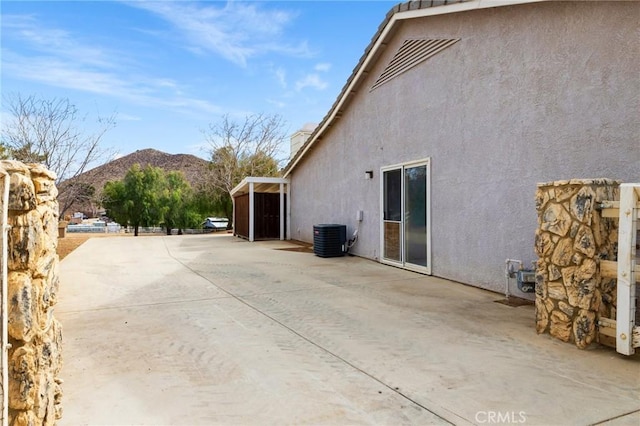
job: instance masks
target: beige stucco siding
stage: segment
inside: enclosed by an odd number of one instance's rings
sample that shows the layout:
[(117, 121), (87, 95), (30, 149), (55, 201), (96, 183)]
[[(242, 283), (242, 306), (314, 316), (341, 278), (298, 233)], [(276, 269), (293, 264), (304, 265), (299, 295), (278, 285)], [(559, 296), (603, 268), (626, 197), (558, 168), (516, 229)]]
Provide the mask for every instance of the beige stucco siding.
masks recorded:
[[(408, 20), (402, 23), (342, 115), (291, 173), (292, 237), (312, 242), (312, 226), (318, 223), (345, 223), (350, 233), (355, 229), (357, 209), (365, 212), (354, 254), (378, 260), (380, 240), (380, 167), (428, 157), (432, 159), (431, 181), (432, 271), (434, 275), (498, 291), (504, 287), (503, 265), (506, 257), (534, 261), (533, 242), (536, 220), (534, 197), (536, 183), (560, 179), (604, 177), (640, 182), (640, 122), (639, 37), (640, 5), (635, 2), (549, 2), (473, 11)], [(373, 91), (368, 91), (405, 38), (460, 38), (459, 42)], [(364, 180), (365, 170), (374, 170), (374, 180)]]

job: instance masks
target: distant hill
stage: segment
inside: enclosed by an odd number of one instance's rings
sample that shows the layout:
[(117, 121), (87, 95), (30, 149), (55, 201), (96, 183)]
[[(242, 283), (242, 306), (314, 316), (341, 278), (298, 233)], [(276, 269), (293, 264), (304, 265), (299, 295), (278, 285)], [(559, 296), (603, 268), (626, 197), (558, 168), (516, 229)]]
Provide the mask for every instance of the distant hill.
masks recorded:
[[(185, 154), (170, 154), (153, 149), (143, 149), (119, 158), (90, 170), (70, 180), (60, 183), (61, 188), (70, 183), (80, 182), (93, 186), (98, 196), (101, 192), (106, 182), (119, 180), (123, 179), (129, 169), (135, 164), (139, 164), (143, 167), (149, 165), (160, 168), (166, 171), (182, 171), (192, 187), (196, 187), (206, 179), (208, 165), (208, 161), (193, 155)], [(79, 206), (77, 202), (65, 210), (64, 215), (69, 215), (76, 211), (83, 212), (89, 216), (96, 215), (96, 206), (85, 203)], [(67, 203), (62, 194), (59, 200), (61, 211)]]

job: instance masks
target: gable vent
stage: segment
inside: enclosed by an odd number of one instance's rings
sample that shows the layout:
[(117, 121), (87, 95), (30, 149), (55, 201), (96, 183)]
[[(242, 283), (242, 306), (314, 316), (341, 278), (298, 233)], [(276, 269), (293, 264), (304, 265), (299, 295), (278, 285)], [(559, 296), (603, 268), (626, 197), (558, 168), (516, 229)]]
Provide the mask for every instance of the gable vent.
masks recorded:
[(448, 47), (459, 41), (461, 39), (406, 39), (403, 43), (382, 73), (371, 88), (373, 90), (438, 53)]

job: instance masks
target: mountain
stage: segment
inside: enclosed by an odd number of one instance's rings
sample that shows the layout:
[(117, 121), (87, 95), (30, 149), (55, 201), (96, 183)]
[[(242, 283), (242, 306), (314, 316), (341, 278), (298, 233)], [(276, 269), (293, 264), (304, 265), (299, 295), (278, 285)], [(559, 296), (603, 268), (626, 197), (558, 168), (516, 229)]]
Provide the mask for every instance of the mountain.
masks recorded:
[(194, 188), (203, 183), (206, 178), (209, 162), (196, 156), (187, 154), (169, 154), (153, 149), (142, 149), (109, 162), (85, 172), (74, 178), (60, 184), (61, 193), (59, 200), (61, 215), (69, 215), (77, 211), (83, 212), (90, 216), (96, 216), (96, 208), (88, 202), (82, 203), (70, 203), (64, 195), (64, 188), (73, 183), (82, 183), (92, 186), (95, 190), (95, 194), (99, 197), (106, 182), (119, 180), (123, 179), (129, 169), (135, 164), (139, 164), (143, 167), (149, 165), (160, 168), (166, 171), (182, 171), (189, 182)]

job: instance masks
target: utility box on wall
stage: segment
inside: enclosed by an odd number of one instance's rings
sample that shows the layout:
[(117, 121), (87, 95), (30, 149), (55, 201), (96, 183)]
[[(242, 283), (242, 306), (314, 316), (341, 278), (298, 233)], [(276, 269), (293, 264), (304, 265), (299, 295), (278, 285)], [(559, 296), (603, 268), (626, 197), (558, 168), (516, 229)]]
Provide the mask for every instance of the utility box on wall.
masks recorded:
[(332, 224), (321, 224), (317, 225), (314, 225), (314, 240), (313, 244), (314, 250), (314, 254), (320, 257), (336, 257), (343, 256), (346, 251), (346, 225)]

